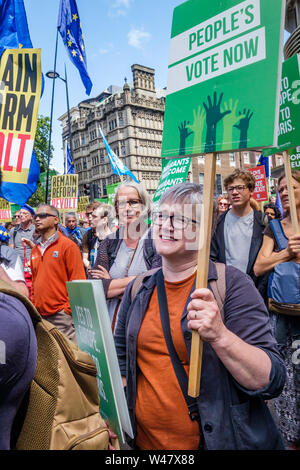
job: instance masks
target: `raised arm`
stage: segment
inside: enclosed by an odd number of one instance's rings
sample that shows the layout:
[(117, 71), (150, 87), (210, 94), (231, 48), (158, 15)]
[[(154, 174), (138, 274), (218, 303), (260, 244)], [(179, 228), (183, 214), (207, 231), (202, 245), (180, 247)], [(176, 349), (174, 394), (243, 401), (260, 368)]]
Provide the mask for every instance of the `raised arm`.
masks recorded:
[(274, 252), (274, 240), (270, 237), (264, 234), (263, 243), (257, 257), (254, 267), (254, 272), (256, 276), (260, 276), (265, 274), (273, 269), (276, 265), (280, 263), (287, 262), (294, 258), (295, 254), (289, 243), (289, 247), (279, 252)]

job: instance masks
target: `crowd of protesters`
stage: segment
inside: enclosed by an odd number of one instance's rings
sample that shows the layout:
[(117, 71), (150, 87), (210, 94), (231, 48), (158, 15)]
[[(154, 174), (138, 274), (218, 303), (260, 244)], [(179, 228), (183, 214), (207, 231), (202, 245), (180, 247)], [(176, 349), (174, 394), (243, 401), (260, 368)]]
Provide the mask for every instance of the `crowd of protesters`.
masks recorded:
[[(202, 193), (199, 185), (184, 182), (164, 192), (157, 208), (153, 209), (150, 196), (142, 185), (127, 181), (118, 187), (113, 206), (97, 202), (87, 205), (85, 221), (79, 221), (76, 213), (61, 214), (53, 205), (41, 204), (35, 210), (25, 203), (14, 215), (12, 225), (0, 226), (0, 278), (31, 300), (43, 318), (51, 322), (72, 341), (77, 342), (66, 285), (66, 281), (95, 279), (103, 286), (134, 433), (130, 446), (135, 449), (195, 450), (200, 449), (300, 449), (300, 362), (296, 347), (300, 348), (300, 235), (293, 235), (286, 178), (279, 178), (278, 185), (284, 216), (272, 201), (258, 206), (253, 198), (255, 179), (249, 171), (236, 170), (223, 181), (226, 192), (215, 199), (207, 289), (195, 289), (198, 255), (198, 241), (201, 225)], [(192, 418), (184, 389), (189, 371), (192, 330), (198, 332), (204, 343), (200, 396), (194, 400)], [(297, 212), (300, 221), (300, 172), (292, 172)], [(283, 280), (292, 292), (287, 301), (289, 306), (286, 310), (278, 296)], [(218, 290), (225, 290), (222, 304), (215, 296), (216, 285)], [(184, 377), (183, 385), (178, 374), (178, 362)], [(273, 225), (274, 221), (281, 232), (281, 240)], [(4, 445), (0, 428), (0, 447)], [(0, 403), (0, 418), (4, 405)]]

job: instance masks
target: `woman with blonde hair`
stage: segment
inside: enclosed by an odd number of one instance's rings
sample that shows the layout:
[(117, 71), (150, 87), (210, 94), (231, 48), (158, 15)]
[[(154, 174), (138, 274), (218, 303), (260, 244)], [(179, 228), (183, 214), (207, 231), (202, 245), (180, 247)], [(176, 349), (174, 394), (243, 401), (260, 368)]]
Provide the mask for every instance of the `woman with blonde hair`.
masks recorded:
[(156, 252), (151, 235), (151, 230), (148, 225), (148, 220), (151, 210), (151, 201), (149, 195), (142, 185), (134, 182), (124, 182), (118, 188), (115, 197), (114, 203), (119, 229), (110, 235), (99, 244), (95, 268), (89, 271), (89, 277), (93, 279), (101, 279), (102, 281), (107, 300), (109, 313), (113, 330), (115, 325), (119, 306), (122, 296), (129, 282), (139, 274), (161, 265), (161, 258)]

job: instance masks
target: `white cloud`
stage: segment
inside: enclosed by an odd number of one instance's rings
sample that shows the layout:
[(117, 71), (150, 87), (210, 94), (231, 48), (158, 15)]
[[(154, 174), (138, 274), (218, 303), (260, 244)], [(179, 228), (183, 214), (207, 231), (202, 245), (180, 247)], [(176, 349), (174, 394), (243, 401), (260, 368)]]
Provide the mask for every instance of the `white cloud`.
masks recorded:
[(133, 0), (115, 0), (113, 4), (111, 6), (110, 16), (124, 16), (126, 15), (128, 10), (131, 6)]
[(138, 49), (142, 49), (143, 43), (148, 41), (151, 37), (151, 33), (138, 29), (132, 28), (128, 34), (128, 43), (129, 45)]

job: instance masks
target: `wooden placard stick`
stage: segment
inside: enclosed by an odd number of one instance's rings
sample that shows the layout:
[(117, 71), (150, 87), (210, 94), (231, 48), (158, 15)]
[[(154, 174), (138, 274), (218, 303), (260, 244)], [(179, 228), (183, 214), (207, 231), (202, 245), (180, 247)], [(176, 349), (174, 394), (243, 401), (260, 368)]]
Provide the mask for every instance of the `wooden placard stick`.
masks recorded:
[[(196, 288), (207, 288), (210, 250), (212, 221), (213, 207), (214, 189), (216, 170), (216, 159), (217, 153), (205, 155), (204, 180), (203, 201), (202, 205), (199, 241), (198, 262), (196, 282)], [(200, 390), (200, 384), (202, 360), (203, 343), (197, 331), (193, 330), (192, 337), (190, 364), (188, 395), (192, 397), (198, 397)]]
[(285, 173), (287, 182), (287, 186), (289, 199), (290, 209), (290, 213), (292, 225), (293, 232), (294, 234), (299, 233), (299, 225), (296, 207), (293, 187), (292, 180), (292, 173), (290, 165), (289, 156), (288, 152), (284, 150), (283, 154), (284, 160)]
[(199, 167), (198, 156), (194, 156), (193, 158), (192, 156), (192, 179), (193, 183), (198, 184), (199, 184)]

